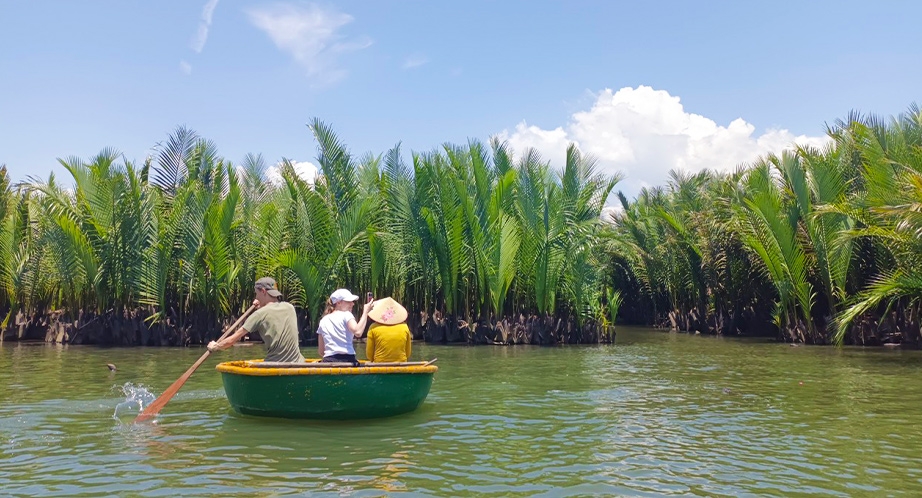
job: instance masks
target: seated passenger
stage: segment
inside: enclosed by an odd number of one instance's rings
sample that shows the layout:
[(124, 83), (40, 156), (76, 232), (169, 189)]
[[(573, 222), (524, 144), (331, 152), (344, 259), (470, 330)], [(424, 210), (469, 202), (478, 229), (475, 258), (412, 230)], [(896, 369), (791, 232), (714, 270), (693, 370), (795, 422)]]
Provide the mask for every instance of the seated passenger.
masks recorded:
[(361, 318), (357, 322), (351, 311), (355, 303), (360, 298), (346, 289), (337, 289), (327, 302), (326, 310), (318, 325), (318, 352), (322, 358), (320, 362), (346, 362), (358, 367), (353, 344), (353, 340), (362, 336), (367, 322), (368, 314), (371, 310), (373, 305), (369, 295), (369, 302), (364, 305)]
[(380, 363), (391, 362), (406, 362), (410, 358), (411, 350), (412, 336), (405, 322), (408, 315), (407, 310), (392, 298), (388, 297), (374, 302), (374, 306), (367, 316), (373, 323), (369, 329), (367, 338), (366, 349), (367, 361)]

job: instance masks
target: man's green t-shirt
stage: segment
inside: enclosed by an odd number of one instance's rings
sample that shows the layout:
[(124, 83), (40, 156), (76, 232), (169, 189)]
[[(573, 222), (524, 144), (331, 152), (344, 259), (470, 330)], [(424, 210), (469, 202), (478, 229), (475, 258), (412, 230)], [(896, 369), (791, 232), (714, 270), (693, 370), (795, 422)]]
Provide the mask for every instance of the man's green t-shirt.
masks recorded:
[(294, 307), (288, 302), (267, 303), (255, 311), (246, 320), (243, 327), (247, 332), (258, 332), (266, 345), (267, 351), (264, 361), (281, 362), (305, 362), (304, 358), (300, 352), (297, 322), (297, 317)]

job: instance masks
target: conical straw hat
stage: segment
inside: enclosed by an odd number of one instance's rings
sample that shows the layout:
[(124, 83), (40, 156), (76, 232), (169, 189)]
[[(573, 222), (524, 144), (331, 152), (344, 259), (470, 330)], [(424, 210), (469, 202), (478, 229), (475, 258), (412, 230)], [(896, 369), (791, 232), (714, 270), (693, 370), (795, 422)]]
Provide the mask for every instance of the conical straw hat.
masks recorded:
[(378, 323), (386, 325), (392, 325), (401, 323), (407, 320), (408, 314), (407, 310), (400, 304), (390, 297), (386, 297), (374, 302), (373, 309), (368, 313), (368, 318)]

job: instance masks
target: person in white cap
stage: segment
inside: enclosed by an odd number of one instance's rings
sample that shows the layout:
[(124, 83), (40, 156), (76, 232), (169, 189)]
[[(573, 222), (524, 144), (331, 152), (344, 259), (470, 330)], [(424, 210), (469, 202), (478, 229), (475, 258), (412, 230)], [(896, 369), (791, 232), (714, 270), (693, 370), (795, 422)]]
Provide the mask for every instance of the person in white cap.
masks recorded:
[(227, 349), (250, 332), (258, 332), (266, 345), (267, 352), (263, 361), (280, 362), (305, 362), (299, 348), (299, 338), (296, 313), (294, 308), (290, 303), (281, 301), (282, 293), (277, 289), (275, 280), (270, 277), (262, 277), (255, 282), (255, 289), (256, 295), (252, 305), (258, 307), (247, 319), (239, 330), (230, 336), (220, 341), (211, 341), (207, 347), (210, 352)]
[(359, 296), (352, 294), (348, 289), (338, 289), (331, 294), (327, 304), (327, 310), (318, 325), (318, 354), (322, 357), (321, 362), (338, 362), (349, 363), (358, 366), (353, 343), (353, 339), (361, 337), (367, 324), (368, 314), (373, 309), (373, 304), (370, 298), (363, 308), (362, 316), (357, 322), (351, 311)]

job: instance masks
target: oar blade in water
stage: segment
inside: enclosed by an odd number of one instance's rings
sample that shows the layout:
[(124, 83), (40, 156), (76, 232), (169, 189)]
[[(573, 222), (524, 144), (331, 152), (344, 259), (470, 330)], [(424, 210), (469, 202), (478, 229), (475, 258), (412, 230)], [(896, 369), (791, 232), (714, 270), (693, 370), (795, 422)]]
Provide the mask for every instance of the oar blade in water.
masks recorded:
[[(206, 351), (183, 375), (167, 388), (167, 390), (142, 412), (138, 416), (134, 422), (144, 422), (155, 416), (170, 400), (178, 391), (199, 366), (209, 357), (211, 351)], [(222, 335), (219, 339), (219, 341), (227, 337), (257, 308), (255, 304), (249, 307)]]
[(113, 414), (113, 418), (120, 421), (129, 416), (135, 418), (134, 412), (143, 411), (144, 407), (153, 401), (157, 397), (142, 385), (136, 385), (130, 382), (127, 382), (119, 388), (125, 397), (125, 400), (117, 404)]
[(209, 356), (210, 352), (206, 351), (187, 371), (164, 391), (164, 393), (155, 400), (136, 417), (135, 422), (144, 422), (156, 416), (160, 411), (175, 395), (194, 372)]

